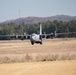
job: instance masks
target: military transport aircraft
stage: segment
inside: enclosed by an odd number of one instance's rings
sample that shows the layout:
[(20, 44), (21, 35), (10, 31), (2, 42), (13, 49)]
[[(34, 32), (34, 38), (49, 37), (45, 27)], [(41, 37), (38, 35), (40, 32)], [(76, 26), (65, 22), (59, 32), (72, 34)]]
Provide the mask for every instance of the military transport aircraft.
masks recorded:
[(68, 32), (70, 33), (56, 33), (56, 30), (55, 33), (47, 34), (42, 34), (42, 24), (40, 24), (40, 34), (36, 34), (34, 33), (30, 35), (25, 35), (27, 34), (21, 35), (14, 35), (16, 34), (10, 35), (0, 35), (0, 38), (11, 38), (24, 40), (25, 39), (30, 39), (32, 45), (34, 45), (34, 43), (38, 43), (42, 44), (42, 38), (51, 38), (60, 36), (64, 37), (62, 36), (70, 34), (75, 34), (76, 36), (76, 33)]

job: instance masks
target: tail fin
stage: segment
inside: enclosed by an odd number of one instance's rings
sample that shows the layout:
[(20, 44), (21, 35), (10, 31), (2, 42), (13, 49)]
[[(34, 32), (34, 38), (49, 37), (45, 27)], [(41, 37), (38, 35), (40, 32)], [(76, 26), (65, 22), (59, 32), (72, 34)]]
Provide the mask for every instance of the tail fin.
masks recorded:
[(40, 35), (42, 35), (42, 24), (40, 24)]
[(54, 33), (55, 37), (57, 36), (56, 30)]

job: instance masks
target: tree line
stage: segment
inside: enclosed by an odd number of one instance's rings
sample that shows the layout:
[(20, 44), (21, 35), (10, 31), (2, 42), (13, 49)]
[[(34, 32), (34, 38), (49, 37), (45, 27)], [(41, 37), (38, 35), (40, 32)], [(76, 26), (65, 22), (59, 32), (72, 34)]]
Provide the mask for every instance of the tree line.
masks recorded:
[(73, 32), (76, 32), (76, 20), (73, 20), (66, 22), (54, 20), (55, 21), (49, 21), (49, 20), (46, 22), (40, 22), (36, 24), (28, 24), (22, 23), (18, 25), (14, 24), (16, 23), (1, 24), (0, 25), (0, 35), (7, 35), (20, 34), (18, 35), (26, 33), (27, 34), (35, 33), (39, 33), (39, 28), (40, 30), (39, 25), (40, 24), (42, 24), (42, 29), (44, 34), (44, 32), (47, 33), (54, 33), (55, 30), (57, 33)]

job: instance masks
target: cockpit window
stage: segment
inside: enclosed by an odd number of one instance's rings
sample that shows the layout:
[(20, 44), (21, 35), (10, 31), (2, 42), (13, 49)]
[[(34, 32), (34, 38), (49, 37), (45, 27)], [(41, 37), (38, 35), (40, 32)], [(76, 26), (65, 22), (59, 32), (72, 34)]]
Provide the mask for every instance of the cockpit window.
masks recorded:
[(32, 36), (35, 36), (37, 34), (33, 33)]

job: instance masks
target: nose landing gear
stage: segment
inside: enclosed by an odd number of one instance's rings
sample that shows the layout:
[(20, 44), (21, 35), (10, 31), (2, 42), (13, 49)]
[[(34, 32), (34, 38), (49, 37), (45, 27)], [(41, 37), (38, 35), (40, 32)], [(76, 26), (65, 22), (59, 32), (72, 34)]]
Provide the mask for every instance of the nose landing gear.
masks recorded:
[(34, 43), (35, 42), (31, 41), (31, 44), (34, 45)]

